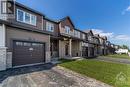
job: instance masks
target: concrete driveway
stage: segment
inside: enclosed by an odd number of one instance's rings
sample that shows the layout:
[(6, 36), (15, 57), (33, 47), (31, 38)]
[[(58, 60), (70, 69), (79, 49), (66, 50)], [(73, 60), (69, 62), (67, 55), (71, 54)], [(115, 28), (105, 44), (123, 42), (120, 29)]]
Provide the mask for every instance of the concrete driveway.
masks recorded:
[(3, 87), (112, 87), (108, 85), (91, 78), (82, 76), (78, 74), (71, 71), (67, 70), (63, 68), (60, 68), (52, 64), (44, 64), (46, 65), (42, 65), (27, 67), (15, 69), (11, 69), (6, 71), (0, 72), (0, 86)]

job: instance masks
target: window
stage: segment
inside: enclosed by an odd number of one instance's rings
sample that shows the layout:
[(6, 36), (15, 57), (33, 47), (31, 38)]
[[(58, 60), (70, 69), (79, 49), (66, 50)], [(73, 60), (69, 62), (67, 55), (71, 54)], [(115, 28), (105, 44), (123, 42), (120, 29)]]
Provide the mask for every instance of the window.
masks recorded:
[(24, 46), (31, 46), (31, 43), (24, 42)]
[(22, 46), (24, 44), (21, 42), (16, 42), (17, 47), (18, 46)]
[(30, 14), (29, 13), (25, 13), (25, 21), (26, 23), (30, 23)]
[(36, 43), (32, 43), (32, 46), (38, 47), (42, 47), (43, 45), (44, 44)]
[(70, 34), (70, 27), (66, 26), (65, 27), (65, 32), (66, 34)]
[(78, 36), (76, 37), (80, 38), (80, 32), (78, 32)]
[(88, 36), (88, 40), (92, 41), (92, 37), (90, 36)]
[(37, 19), (36, 21), (36, 16), (32, 15), (31, 16), (31, 24), (36, 25), (36, 23)]
[(80, 37), (80, 32), (75, 30), (74, 33), (75, 37), (81, 38)]
[(51, 22), (46, 22), (46, 30), (52, 32), (54, 32), (54, 24), (50, 23)]
[(85, 34), (82, 34), (82, 38), (85, 39), (86, 38)]
[(17, 10), (17, 21), (23, 22), (24, 20), (24, 12), (20, 10)]
[(1, 6), (2, 4), (1, 9), (2, 14), (3, 13), (7, 13), (7, 5), (6, 1), (1, 1)]
[(23, 22), (29, 24), (36, 26), (36, 22), (37, 20), (36, 16), (29, 13), (23, 11), (19, 9), (17, 9), (17, 21)]

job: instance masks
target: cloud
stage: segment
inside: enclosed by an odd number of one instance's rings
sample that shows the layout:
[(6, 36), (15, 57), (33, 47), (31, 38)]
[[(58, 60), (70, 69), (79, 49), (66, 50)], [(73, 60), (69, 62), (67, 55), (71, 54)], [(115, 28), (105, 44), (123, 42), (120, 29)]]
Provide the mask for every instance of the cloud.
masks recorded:
[(122, 34), (118, 35), (120, 34), (116, 34), (112, 32), (106, 32), (100, 29), (90, 29), (92, 30), (94, 34), (99, 34), (101, 36), (107, 36), (109, 41), (112, 43), (119, 45), (124, 45), (124, 44), (129, 46), (130, 48), (130, 36), (128, 35)]
[(97, 29), (92, 29), (93, 33), (95, 34), (99, 34), (101, 36), (107, 36), (108, 38), (112, 38), (114, 34), (113, 32), (104, 32), (103, 30)]
[(130, 40), (130, 36), (126, 35), (118, 35), (114, 37), (116, 38), (114, 39), (121, 40)]
[(123, 40), (121, 41), (126, 40), (126, 41), (130, 40), (130, 36), (124, 34), (116, 35), (112, 32), (106, 32), (100, 29), (90, 29), (92, 30), (94, 34), (99, 34), (101, 36), (107, 36), (109, 39), (118, 41), (119, 39), (120, 41)]
[(128, 6), (122, 13), (123, 15), (127, 12), (130, 12), (130, 6)]
[(127, 7), (126, 11), (130, 11), (130, 6), (128, 6), (128, 9)]
[(110, 38), (110, 41), (115, 44), (122, 45), (126, 45), (130, 47), (130, 36), (126, 35), (117, 35), (115, 36), (113, 37), (115, 38)]

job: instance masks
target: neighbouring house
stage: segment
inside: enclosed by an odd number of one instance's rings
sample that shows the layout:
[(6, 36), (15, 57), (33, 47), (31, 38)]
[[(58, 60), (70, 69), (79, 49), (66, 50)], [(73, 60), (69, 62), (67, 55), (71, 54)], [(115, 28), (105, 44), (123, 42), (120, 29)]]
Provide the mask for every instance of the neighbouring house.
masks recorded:
[(81, 45), (82, 43), (85, 39), (83, 35), (83, 32), (75, 28), (75, 27), (71, 19), (69, 18), (71, 17), (66, 17), (62, 19), (59, 21), (59, 36), (61, 39), (59, 41), (59, 57), (62, 58), (81, 57), (82, 55), (82, 50)]
[(89, 34), (85, 33), (82, 33), (83, 42), (82, 43), (82, 57), (87, 58), (89, 57), (89, 51), (88, 53), (89, 46), (88, 48), (89, 45), (88, 40), (88, 36), (87, 35)]
[(107, 41), (106, 44), (107, 50), (107, 54), (111, 54), (110, 48), (111, 50), (111, 45), (110, 41)]
[(100, 56), (100, 45), (101, 47), (100, 42), (100, 38), (99, 40), (100, 36), (99, 34), (95, 34), (94, 36), (95, 46), (95, 56)]
[(95, 42), (95, 37), (92, 31), (93, 30), (86, 30), (85, 32), (87, 33), (88, 43), (87, 47), (89, 48), (87, 48), (88, 52), (88, 57), (95, 57), (96, 56), (95, 53), (95, 46), (96, 42), (95, 44), (96, 40)]
[(115, 54), (116, 49), (115, 48), (115, 44), (110, 43), (110, 47), (109, 51), (110, 49), (110, 54)]
[[(99, 35), (94, 35), (91, 29), (86, 32), (79, 30), (81, 29), (76, 29), (76, 28), (72, 21), (70, 17), (66, 17), (58, 21), (53, 20), (48, 18), (43, 14), (21, 4), (16, 2), (15, 5), (15, 9), (11, 9), (14, 13), (13, 17), (11, 17), (5, 14), (0, 14), (0, 65), (0, 70), (5, 70), (9, 68), (21, 67), (26, 66), (40, 64), (48, 63), (56, 59), (63, 58), (81, 57), (85, 57), (85, 58), (98, 56), (104, 54), (105, 54), (105, 50), (107, 50), (107, 48), (105, 44), (107, 40), (107, 38), (100, 37)], [(1, 10), (3, 10), (2, 7)]]
[(105, 36), (101, 36), (99, 37), (100, 45), (100, 55), (106, 55), (107, 53), (107, 37)]

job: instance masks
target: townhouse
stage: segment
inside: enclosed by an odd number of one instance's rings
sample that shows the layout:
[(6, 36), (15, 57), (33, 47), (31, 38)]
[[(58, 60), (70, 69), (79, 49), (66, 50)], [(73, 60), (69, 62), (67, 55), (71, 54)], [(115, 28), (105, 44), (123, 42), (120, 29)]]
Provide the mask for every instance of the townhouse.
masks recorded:
[(58, 21), (52, 20), (48, 18), (43, 14), (21, 4), (16, 2), (15, 5), (15, 9), (11, 9), (14, 14), (12, 18), (8, 15), (4, 14), (1, 13), (0, 20), (0, 70), (5, 70), (9, 68), (21, 67), (25, 66), (48, 63), (52, 61), (55, 59), (63, 58), (82, 57), (87, 57), (85, 58), (98, 56), (102, 54), (105, 54), (104, 51), (107, 48), (105, 44), (107, 40), (106, 38), (102, 38), (98, 35), (94, 35), (92, 31), (90, 30), (86, 32), (84, 32), (76, 28), (72, 21), (68, 16)]
[(99, 51), (99, 55), (106, 55), (107, 53), (107, 37), (105, 36), (99, 36), (100, 46)]

